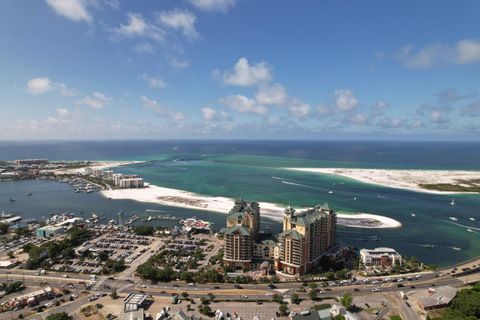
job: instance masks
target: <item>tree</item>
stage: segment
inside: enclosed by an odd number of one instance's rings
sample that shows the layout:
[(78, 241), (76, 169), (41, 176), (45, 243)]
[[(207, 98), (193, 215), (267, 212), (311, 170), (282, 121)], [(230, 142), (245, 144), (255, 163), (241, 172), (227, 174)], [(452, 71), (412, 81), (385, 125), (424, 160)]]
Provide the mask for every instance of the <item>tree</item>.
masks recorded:
[(134, 227), (134, 232), (138, 235), (146, 236), (150, 236), (154, 234), (155, 230), (152, 226), (146, 225), (140, 225)]
[(287, 305), (283, 304), (282, 303), (279, 307), (279, 315), (282, 316), (286, 316), (288, 311), (288, 309)]
[(111, 298), (115, 300), (116, 299), (118, 299), (118, 294), (116, 288), (114, 288), (112, 289)]
[(309, 285), (310, 289), (315, 290), (313, 289), (317, 289), (317, 284), (314, 282), (310, 282)]
[(8, 232), (8, 228), (9, 228), (8, 224), (2, 223), (0, 223), (0, 234), (6, 234)]
[(296, 304), (300, 303), (300, 299), (298, 295), (298, 294), (295, 293), (291, 295), (291, 302), (292, 304)]
[(8, 254), (7, 254), (10, 259), (16, 258), (15, 257), (14, 252), (13, 251), (9, 251)]
[(353, 298), (351, 294), (352, 293), (345, 292), (340, 299), (340, 303), (348, 310), (350, 310), (352, 306)]
[(46, 320), (72, 320), (74, 319), (65, 312), (60, 312), (62, 313), (56, 313), (46, 317)]
[(204, 315), (209, 316), (213, 313), (212, 312), (211, 308), (207, 305), (200, 305), (198, 308), (200, 313)]
[(103, 262), (108, 260), (109, 255), (108, 251), (104, 250), (99, 252), (98, 251), (97, 257), (98, 255), (99, 260)]
[(309, 291), (309, 295), (308, 293), (310, 299), (313, 300), (317, 300), (317, 293), (316, 289), (313, 289)]

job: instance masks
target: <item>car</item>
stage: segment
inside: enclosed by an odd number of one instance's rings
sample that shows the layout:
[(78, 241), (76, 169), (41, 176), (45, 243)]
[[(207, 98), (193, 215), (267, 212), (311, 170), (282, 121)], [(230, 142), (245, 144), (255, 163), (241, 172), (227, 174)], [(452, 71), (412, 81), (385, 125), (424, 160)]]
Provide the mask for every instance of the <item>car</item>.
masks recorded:
[(416, 287), (417, 286), (411, 285), (410, 288), (415, 289)]
[(49, 302), (45, 304), (45, 307), (49, 308), (53, 306), (53, 302)]
[(360, 291), (360, 289), (358, 288), (354, 288), (354, 291)]
[(78, 299), (78, 295), (76, 294), (72, 294), (72, 296), (71, 294), (72, 298), (76, 299), (77, 297)]
[(404, 285), (400, 283), (399, 284), (398, 282), (397, 287), (404, 287)]
[(379, 292), (380, 290), (380, 288), (374, 288), (373, 287), (372, 292)]
[(235, 287), (233, 288), (237, 289), (241, 289), (243, 288), (239, 285), (237, 284), (233, 286)]
[(278, 287), (274, 284), (270, 284), (267, 286), (271, 289), (275, 289)]

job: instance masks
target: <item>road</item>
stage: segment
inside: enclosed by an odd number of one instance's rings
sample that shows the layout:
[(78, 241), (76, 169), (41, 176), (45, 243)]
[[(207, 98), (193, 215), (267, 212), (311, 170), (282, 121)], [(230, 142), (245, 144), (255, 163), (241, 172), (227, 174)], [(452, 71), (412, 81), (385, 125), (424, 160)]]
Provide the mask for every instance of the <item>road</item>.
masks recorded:
[[(276, 283), (277, 288), (271, 290), (267, 284), (242, 284), (240, 289), (229, 283), (207, 284), (198, 284), (194, 286), (189, 286), (182, 282), (161, 283), (153, 285), (148, 282), (138, 280), (133, 284), (132, 277), (133, 269), (127, 273), (122, 273), (120, 277), (113, 278), (105, 276), (99, 277), (95, 284), (93, 292), (111, 293), (112, 288), (116, 288), (117, 292), (140, 291), (156, 296), (169, 296), (174, 293), (188, 292), (190, 297), (199, 298), (211, 292), (219, 299), (228, 299), (237, 298), (254, 301), (261, 299), (270, 299), (273, 294), (288, 295), (296, 293), (303, 299), (308, 299), (308, 292), (297, 292), (302, 285), (297, 282)], [(362, 296), (374, 294), (373, 289), (378, 287), (381, 293), (390, 293), (398, 299), (398, 304), (401, 312), (409, 319), (417, 319), (415, 311), (408, 307), (403, 300), (398, 298), (400, 291), (409, 291), (413, 289), (427, 289), (433, 286), (449, 285), (459, 287), (464, 284), (465, 278), (453, 278), (449, 273), (454, 268), (447, 268), (429, 273), (422, 273), (418, 280), (406, 281), (394, 283), (390, 282), (373, 284), (358, 283), (353, 285), (333, 286), (326, 288), (319, 288), (320, 291), (327, 290), (318, 297), (337, 297), (348, 291), (355, 296)], [(72, 284), (77, 292), (85, 290), (85, 284), (92, 283), (89, 275), (79, 274), (69, 274), (68, 278), (64, 278), (64, 273), (50, 272), (44, 275), (37, 276), (35, 271), (14, 269), (0, 271), (0, 279), (7, 281), (19, 280), (24, 282), (26, 286), (37, 286), (48, 285), (54, 287), (60, 287), (68, 283)], [(89, 296), (74, 301), (66, 303), (58, 307), (52, 307), (39, 315), (30, 317), (30, 319), (42, 319), (51, 313), (64, 311), (68, 313), (72, 313), (79, 309), (82, 305), (88, 302)], [(457, 269), (480, 264), (479, 259), (469, 261), (463, 265), (456, 265)], [(480, 272), (468, 276), (471, 280), (480, 277)], [(405, 274), (396, 278), (407, 277)], [(14, 313), (20, 314), (21, 310)]]

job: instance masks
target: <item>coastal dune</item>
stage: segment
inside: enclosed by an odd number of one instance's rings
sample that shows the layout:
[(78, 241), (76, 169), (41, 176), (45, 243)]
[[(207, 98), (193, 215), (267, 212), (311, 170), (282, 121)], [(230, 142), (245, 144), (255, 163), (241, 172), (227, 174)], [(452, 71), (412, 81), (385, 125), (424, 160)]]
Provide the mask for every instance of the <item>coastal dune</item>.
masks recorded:
[(326, 174), (340, 176), (348, 178), (365, 183), (374, 184), (392, 188), (402, 189), (428, 193), (443, 194), (470, 193), (468, 192), (463, 192), (428, 189), (423, 186), (428, 185), (447, 184), (462, 187), (470, 187), (480, 185), (480, 172), (476, 171), (440, 170), (415, 170), (393, 169), (372, 169), (350, 168), (283, 168), (288, 170), (318, 174)]
[[(125, 199), (177, 207), (187, 208), (199, 210), (205, 210), (227, 214), (234, 205), (234, 198), (206, 196), (182, 190), (161, 187), (147, 183), (145, 188), (135, 189), (118, 189), (101, 191), (102, 195), (108, 198), (115, 199)], [(378, 215), (363, 213), (355, 214), (338, 213), (338, 224), (350, 227), (367, 228), (397, 228), (401, 227), (401, 223), (391, 218)], [(284, 208), (276, 204), (265, 202), (260, 202), (262, 216), (278, 221), (282, 220)]]

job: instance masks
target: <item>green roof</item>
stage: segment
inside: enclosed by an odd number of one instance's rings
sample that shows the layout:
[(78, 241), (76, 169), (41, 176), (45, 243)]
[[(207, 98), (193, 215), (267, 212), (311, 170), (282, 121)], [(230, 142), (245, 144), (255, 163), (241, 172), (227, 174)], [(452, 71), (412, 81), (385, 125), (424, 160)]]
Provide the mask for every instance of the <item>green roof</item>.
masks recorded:
[(330, 208), (327, 202), (322, 206), (317, 206), (311, 209), (304, 211), (293, 216), (292, 221), (292, 222), (296, 224), (305, 226), (313, 223), (321, 219), (325, 219), (327, 218), (329, 214), (333, 212)]
[(294, 229), (290, 229), (290, 230), (285, 231), (279, 234), (279, 236), (289, 236), (294, 239), (300, 241), (302, 240), (302, 235)]
[(246, 228), (242, 226), (237, 225), (226, 229), (224, 232), (224, 234), (232, 234), (237, 233), (237, 232), (241, 234), (241, 235), (248, 236), (250, 235), (250, 233)]

